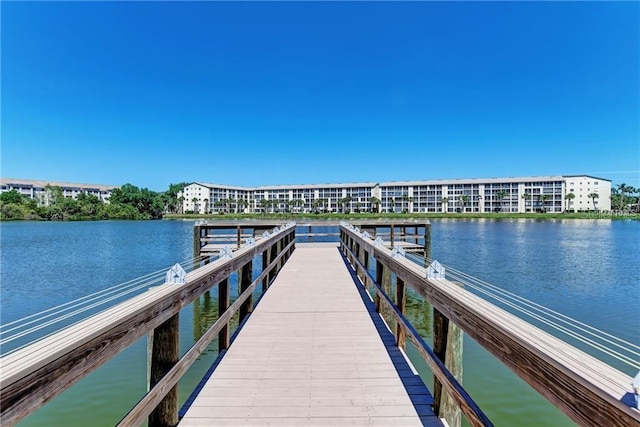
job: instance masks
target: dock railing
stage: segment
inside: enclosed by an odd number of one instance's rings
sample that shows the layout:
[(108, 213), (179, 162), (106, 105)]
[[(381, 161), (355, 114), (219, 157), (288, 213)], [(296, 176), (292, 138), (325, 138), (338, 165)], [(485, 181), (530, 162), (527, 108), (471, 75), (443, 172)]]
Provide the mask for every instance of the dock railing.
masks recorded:
[[(383, 302), (391, 308), (391, 313), (397, 321), (396, 340), (402, 346), (406, 337), (412, 340), (432, 371), (436, 380), (444, 386), (473, 425), (485, 425), (483, 416), (443, 365), (404, 318), (405, 304), (405, 287), (409, 286), (449, 320), (455, 324), (579, 425), (598, 427), (631, 426), (640, 424), (640, 412), (626, 403), (633, 394), (631, 377), (473, 294), (444, 278), (427, 278), (427, 270), (386, 247), (352, 225), (343, 222), (340, 226), (341, 247), (365, 286), (374, 290), (377, 307)], [(395, 295), (388, 296), (381, 286), (384, 269), (390, 270), (396, 277)], [(372, 259), (375, 260), (375, 279), (370, 272)]]
[[(0, 426), (14, 425), (145, 335), (153, 333), (153, 344), (150, 389), (142, 399), (120, 422), (121, 426), (138, 425), (149, 419), (149, 426), (176, 425), (178, 420), (177, 382), (217, 336), (220, 351), (229, 347), (229, 322), (235, 313), (239, 312), (240, 323), (252, 311), (254, 290), (260, 283), (264, 292), (295, 248), (295, 224), (291, 223), (277, 228), (256, 241), (252, 240), (241, 246), (238, 250), (186, 274), (175, 272), (178, 279), (150, 289), (146, 292), (27, 346), (8, 354), (0, 359)], [(178, 317), (180, 310), (217, 285), (218, 289), (219, 318), (186, 353), (179, 359), (178, 336)], [(229, 305), (229, 276), (239, 270), (238, 287), (240, 296)], [(262, 255), (262, 271), (254, 280), (252, 271), (253, 259)]]

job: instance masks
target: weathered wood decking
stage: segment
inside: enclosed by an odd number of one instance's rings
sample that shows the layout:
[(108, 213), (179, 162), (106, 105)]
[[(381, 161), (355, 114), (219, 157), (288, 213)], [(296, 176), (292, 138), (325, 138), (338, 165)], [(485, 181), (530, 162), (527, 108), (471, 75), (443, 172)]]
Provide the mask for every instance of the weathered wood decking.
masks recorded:
[(406, 426), (443, 425), (431, 410), (432, 398), (425, 387), (409, 366), (394, 342), (393, 336), (385, 327), (361, 289), (357, 287), (337, 248), (333, 247), (298, 248), (284, 267), (214, 371), (191, 401), (179, 425), (187, 427), (210, 425), (338, 426), (353, 425)]

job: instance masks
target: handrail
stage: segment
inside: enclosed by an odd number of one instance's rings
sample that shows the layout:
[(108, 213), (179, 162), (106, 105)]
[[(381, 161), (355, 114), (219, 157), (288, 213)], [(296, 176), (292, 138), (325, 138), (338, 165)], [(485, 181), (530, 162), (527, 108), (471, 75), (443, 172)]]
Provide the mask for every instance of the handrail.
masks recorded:
[[(261, 239), (251, 246), (245, 245), (236, 251), (231, 259), (219, 259), (187, 274), (184, 285), (167, 284), (152, 288), (148, 291), (25, 347), (0, 358), (0, 425), (13, 425), (107, 361), (140, 338), (161, 325), (208, 290), (254, 259), (258, 255), (282, 241), (292, 243), (290, 236), (295, 236), (295, 227), (282, 227), (267, 238)], [(268, 272), (273, 278), (273, 270)], [(282, 253), (288, 253), (287, 248)]]
[(446, 388), (473, 426), (493, 426), (493, 424), (444, 364), (436, 355), (434, 351), (430, 348), (411, 324), (401, 312), (393, 301), (350, 248), (345, 245), (343, 246), (349, 253), (351, 262), (357, 264), (360, 269), (364, 272), (365, 276), (364, 286), (367, 288), (367, 278), (374, 287), (377, 293), (390, 309), (394, 317), (402, 326), (405, 332), (414, 344), (416, 348), (425, 361), (429, 366), (434, 375)]
[(640, 412), (626, 403), (634, 397), (630, 377), (590, 355), (568, 344), (445, 279), (426, 279), (426, 269), (402, 257), (394, 258), (390, 250), (382, 246), (376, 247), (370, 238), (366, 238), (352, 227), (341, 225), (344, 245), (357, 244), (424, 298), (435, 308), (487, 350), (578, 424), (588, 426), (623, 426), (637, 425), (640, 421)]
[(151, 389), (144, 396), (117, 425), (120, 427), (129, 426), (141, 425), (145, 420), (181, 378), (222, 329), (230, 321), (232, 317), (248, 299), (257, 286), (273, 269), (294, 245), (293, 240), (283, 250), (261, 273), (235, 301), (229, 308), (219, 315), (218, 319), (202, 336), (180, 359), (160, 381)]

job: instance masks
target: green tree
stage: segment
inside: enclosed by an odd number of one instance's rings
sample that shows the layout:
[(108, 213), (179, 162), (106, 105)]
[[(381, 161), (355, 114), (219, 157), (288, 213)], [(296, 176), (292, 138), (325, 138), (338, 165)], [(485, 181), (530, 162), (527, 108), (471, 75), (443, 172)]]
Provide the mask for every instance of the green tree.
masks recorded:
[(547, 194), (539, 194), (538, 196), (538, 200), (541, 206), (540, 210), (542, 211), (540, 212), (546, 212), (545, 202), (550, 198), (551, 198), (551, 196)]
[(504, 198), (508, 195), (508, 192), (505, 190), (499, 190), (494, 194), (494, 198), (498, 200), (499, 202), (499, 211), (502, 211), (503, 206), (503, 202)]
[(381, 203), (380, 199), (374, 196), (373, 196), (369, 198), (369, 202), (371, 207), (370, 210), (372, 212), (379, 212), (379, 208)]
[(16, 190), (12, 188), (12, 190), (0, 194), (0, 202), (5, 203), (22, 204), (24, 196)]
[(165, 212), (173, 213), (182, 212), (182, 204), (185, 198), (181, 196), (184, 189), (189, 183), (181, 182), (183, 183), (170, 184), (168, 190), (160, 194), (160, 198), (163, 204)]
[(266, 214), (268, 208), (270, 204), (270, 201), (264, 198), (260, 200), (260, 205), (264, 214)]
[(243, 199), (238, 199), (237, 202), (237, 204), (244, 213), (244, 209), (249, 205), (249, 202), (247, 200)]
[(575, 194), (571, 192), (570, 192), (565, 195), (566, 206), (565, 207), (565, 211), (568, 211), (569, 209), (569, 204), (574, 198), (575, 200)]
[(466, 210), (464, 209), (469, 200), (469, 197), (466, 195), (460, 195), (459, 200), (461, 207), (461, 211), (463, 212)]
[(595, 193), (590, 193), (587, 197), (591, 199), (594, 210), (597, 210), (596, 204), (596, 200), (599, 198), (599, 194), (594, 192)]
[(345, 213), (346, 211), (347, 213), (351, 210), (346, 206), (352, 201), (352, 197), (350, 196), (346, 196), (338, 201), (338, 202), (341, 207), (341, 212)]
[(627, 184), (623, 183), (617, 185), (617, 189), (619, 193), (619, 208), (620, 210), (624, 210), (624, 206), (625, 206), (624, 202), (624, 198), (627, 191), (629, 187)]
[(443, 212), (447, 212), (447, 208), (446, 210), (445, 206), (448, 206), (449, 198), (447, 197), (442, 197), (441, 202), (443, 206), (442, 210)]

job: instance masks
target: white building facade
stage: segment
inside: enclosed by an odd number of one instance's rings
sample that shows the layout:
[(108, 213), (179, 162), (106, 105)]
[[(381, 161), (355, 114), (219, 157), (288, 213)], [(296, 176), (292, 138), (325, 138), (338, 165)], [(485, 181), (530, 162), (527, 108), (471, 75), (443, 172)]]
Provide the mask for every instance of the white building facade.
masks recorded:
[(119, 186), (89, 184), (69, 183), (50, 181), (20, 179), (8, 178), (0, 178), (0, 193), (2, 193), (14, 190), (23, 195), (37, 201), (39, 205), (48, 205), (51, 196), (47, 190), (48, 187), (60, 187), (62, 191), (63, 196), (68, 197), (76, 198), (78, 194), (83, 193), (94, 195), (100, 199), (103, 203), (108, 203), (112, 191)]
[(611, 181), (586, 175), (574, 176), (550, 176), (391, 182), (375, 183), (371, 182), (357, 183), (263, 186), (253, 188), (237, 187), (206, 183), (193, 183), (183, 189), (183, 212), (209, 213), (228, 212), (240, 213), (261, 212), (403, 212), (411, 213), (500, 212), (514, 213), (543, 212), (557, 213), (566, 211), (611, 210)]

